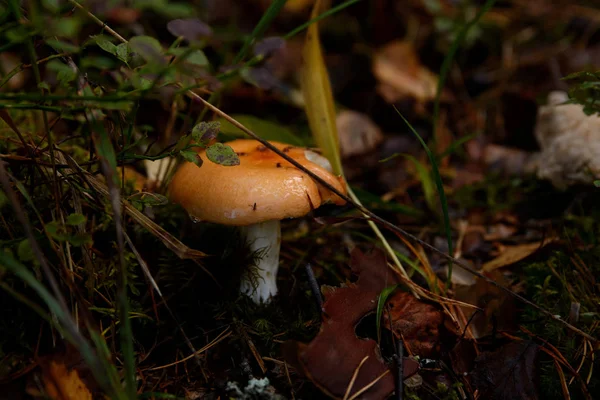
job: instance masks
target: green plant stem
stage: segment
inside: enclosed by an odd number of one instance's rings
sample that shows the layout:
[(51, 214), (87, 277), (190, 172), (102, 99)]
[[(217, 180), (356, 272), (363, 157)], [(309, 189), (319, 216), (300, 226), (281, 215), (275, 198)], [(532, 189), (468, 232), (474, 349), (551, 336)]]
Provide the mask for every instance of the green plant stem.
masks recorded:
[(353, 4), (357, 3), (362, 0), (349, 0), (332, 8), (324, 12), (316, 17), (311, 19), (305, 23), (299, 26), (282, 37), (285, 39), (289, 39), (294, 36), (301, 32), (307, 28), (312, 24), (330, 16), (337, 13)]
[(264, 34), (268, 27), (278, 14), (285, 4), (287, 0), (274, 0), (261, 18), (248, 39), (245, 42), (242, 48), (239, 52), (234, 59), (233, 64), (236, 64), (242, 61), (247, 54), (252, 44), (260, 37)]

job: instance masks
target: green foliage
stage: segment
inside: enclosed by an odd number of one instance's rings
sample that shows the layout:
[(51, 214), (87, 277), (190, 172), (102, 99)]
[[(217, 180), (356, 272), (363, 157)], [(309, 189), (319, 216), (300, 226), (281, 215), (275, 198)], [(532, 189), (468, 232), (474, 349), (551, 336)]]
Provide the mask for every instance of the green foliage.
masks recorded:
[[(554, 251), (548, 260), (523, 266), (523, 273), (528, 289), (528, 294), (537, 304), (564, 318), (568, 318), (571, 312), (572, 304), (576, 303), (580, 305), (579, 319), (577, 327), (594, 336), (598, 336), (597, 320), (598, 322), (600, 294), (591, 280), (600, 273), (600, 254), (597, 250), (591, 251), (579, 251), (576, 255), (570, 256), (566, 249)], [(520, 321), (533, 333), (539, 335), (559, 349), (571, 365), (578, 365), (581, 361), (581, 341), (560, 325), (547, 320), (535, 310), (526, 307)], [(562, 392), (554, 363), (550, 360), (545, 360), (540, 366), (542, 370), (541, 394), (542, 398), (552, 398)], [(594, 373), (587, 390), (594, 394), (600, 387), (600, 378)], [(583, 398), (577, 381), (570, 388), (572, 398)], [(593, 364), (587, 359), (583, 364), (584, 376)], [(575, 260), (582, 260), (581, 264)]]
[(596, 114), (600, 113), (600, 72), (583, 71), (581, 72), (570, 74), (562, 79), (569, 81), (572, 85), (569, 90), (570, 103), (582, 105), (584, 112), (588, 115)]
[(184, 159), (189, 162), (191, 162), (197, 165), (197, 166), (201, 166), (203, 162), (202, 158), (199, 155), (196, 151), (190, 150), (181, 150), (179, 153), (183, 159)]
[(378, 343), (381, 343), (381, 320), (384, 312), (385, 304), (390, 296), (395, 292), (399, 285), (394, 285), (386, 288), (379, 294), (376, 312), (376, 327)]
[(212, 122), (201, 122), (192, 129), (191, 136), (194, 141), (195, 142), (202, 145), (206, 145), (216, 138), (221, 128), (221, 124), (217, 120)]
[(209, 160), (217, 164), (228, 166), (235, 166), (240, 164), (239, 158), (235, 152), (230, 146), (221, 143), (217, 143), (210, 146), (206, 149), (206, 155)]

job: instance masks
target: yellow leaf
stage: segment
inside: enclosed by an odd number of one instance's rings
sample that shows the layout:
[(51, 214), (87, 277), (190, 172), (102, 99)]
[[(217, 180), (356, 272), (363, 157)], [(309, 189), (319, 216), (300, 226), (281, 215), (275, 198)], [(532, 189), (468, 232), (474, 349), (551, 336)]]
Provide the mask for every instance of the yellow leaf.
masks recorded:
[(551, 238), (544, 241), (505, 247), (499, 256), (483, 265), (483, 271), (489, 272), (499, 268), (511, 265), (528, 257), (548, 244), (554, 242), (557, 238)]
[[(330, 161), (334, 174), (343, 175), (339, 146), (338, 136), (335, 121), (336, 117), (331, 87), (321, 48), (319, 37), (318, 23), (313, 23), (308, 28), (303, 51), (303, 64), (300, 75), (301, 86), (305, 102), (305, 108), (312, 133), (319, 148), (323, 151), (323, 155)], [(314, 5), (311, 18), (317, 17), (324, 9), (322, 0), (317, 0)]]
[(68, 370), (65, 364), (61, 362), (51, 361), (43, 376), (44, 385), (48, 396), (53, 400), (92, 400), (92, 396), (89, 390), (85, 384), (81, 379), (76, 369)]

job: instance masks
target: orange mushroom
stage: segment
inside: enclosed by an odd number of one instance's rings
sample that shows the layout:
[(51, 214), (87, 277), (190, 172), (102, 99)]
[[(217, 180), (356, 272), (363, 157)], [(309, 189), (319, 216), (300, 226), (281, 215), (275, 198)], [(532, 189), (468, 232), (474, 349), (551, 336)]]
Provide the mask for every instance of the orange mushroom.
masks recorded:
[[(208, 160), (203, 149), (199, 154), (204, 161), (200, 168), (192, 162), (185, 162), (174, 175), (169, 187), (170, 198), (184, 207), (194, 219), (227, 225), (240, 226), (251, 251), (261, 250), (262, 256), (252, 275), (248, 274), (242, 279), (241, 292), (250, 296), (256, 303), (267, 302), (277, 293), (276, 278), (278, 268), (281, 237), (279, 220), (304, 216), (313, 209), (330, 202), (341, 206), (346, 201), (316, 182), (308, 175), (256, 140), (240, 139), (227, 143), (238, 155), (240, 162), (237, 166), (224, 166)], [(344, 194), (347, 190), (344, 180), (332, 174), (330, 164), (326, 158), (307, 149), (276, 142), (270, 143)], [(250, 276), (258, 277), (255, 285)]]

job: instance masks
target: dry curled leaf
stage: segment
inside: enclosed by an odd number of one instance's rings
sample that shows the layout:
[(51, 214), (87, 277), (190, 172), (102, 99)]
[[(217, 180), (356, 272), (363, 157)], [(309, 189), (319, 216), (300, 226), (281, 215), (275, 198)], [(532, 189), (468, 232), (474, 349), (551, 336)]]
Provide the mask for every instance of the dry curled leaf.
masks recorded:
[(355, 111), (345, 110), (339, 113), (336, 118), (336, 123), (339, 137), (341, 154), (343, 158), (364, 154), (369, 152), (378, 146), (383, 140), (383, 136), (379, 127), (366, 115)]
[(405, 292), (397, 292), (388, 300), (389, 312), (389, 317), (387, 312), (383, 312), (383, 317), (386, 324), (398, 338), (401, 338), (412, 353), (421, 357), (432, 357), (438, 352), (439, 344), (439, 330), (444, 321), (443, 314), (434, 306), (418, 300), (412, 294)]
[[(387, 266), (385, 255), (379, 251), (364, 253), (356, 249), (352, 252), (351, 267), (353, 272), (359, 276), (357, 282), (338, 288), (325, 288), (324, 318), (320, 331), (313, 341), (307, 344), (296, 343), (293, 363), (323, 391), (333, 397), (340, 398), (344, 395), (355, 371), (363, 359), (368, 356), (358, 373), (356, 380), (350, 393), (350, 397), (355, 393), (388, 371), (389, 367), (384, 363), (377, 342), (371, 339), (363, 339), (356, 336), (355, 329), (363, 317), (375, 311), (378, 296), (383, 289), (398, 282), (397, 278)], [(388, 373), (364, 393), (362, 398), (383, 399), (394, 390), (394, 374)], [(409, 377), (418, 371), (418, 364), (413, 360), (404, 358), (404, 378)]]
[[(477, 306), (480, 309), (475, 309), (471, 307), (462, 307), (466, 318), (470, 321), (469, 326), (472, 334), (474, 338), (482, 338), (492, 333), (495, 329), (511, 331), (516, 328), (516, 308), (514, 298), (502, 290), (483, 279), (477, 278), (474, 284), (469, 286), (457, 286), (455, 298), (460, 301)], [(504, 286), (507, 286), (506, 278), (498, 271), (491, 271), (485, 275)]]
[(39, 380), (32, 375), (25, 391), (31, 396), (54, 400), (91, 400), (95, 398), (104, 398), (91, 372), (86, 366), (79, 353), (70, 346), (67, 346), (63, 351), (40, 358), (38, 362), (40, 369)]
[(551, 238), (543, 241), (506, 247), (502, 248), (500, 255), (495, 259), (488, 262), (483, 265), (483, 270), (487, 272), (510, 265), (522, 260), (531, 255), (543, 247), (553, 242), (555, 239)]
[(65, 364), (51, 360), (43, 376), (46, 391), (50, 398), (54, 400), (91, 400), (92, 396), (89, 390), (81, 379), (76, 369), (69, 370)]
[(379, 50), (373, 61), (372, 71), (379, 82), (377, 90), (387, 102), (392, 103), (397, 101), (405, 97), (413, 97), (420, 101), (430, 101), (435, 97), (438, 77), (422, 65), (412, 44), (407, 41), (395, 41), (388, 44)]

